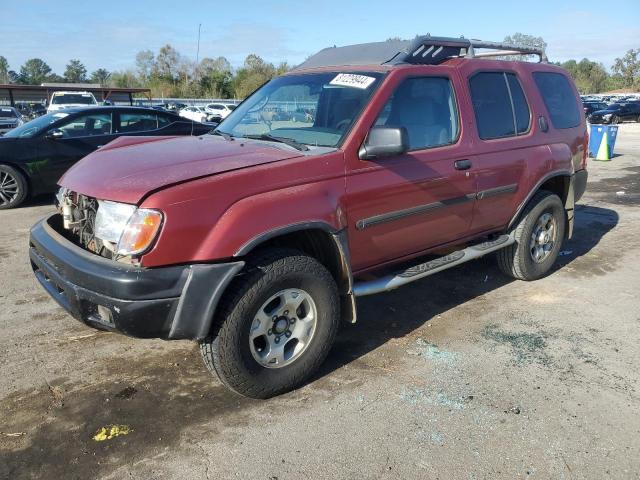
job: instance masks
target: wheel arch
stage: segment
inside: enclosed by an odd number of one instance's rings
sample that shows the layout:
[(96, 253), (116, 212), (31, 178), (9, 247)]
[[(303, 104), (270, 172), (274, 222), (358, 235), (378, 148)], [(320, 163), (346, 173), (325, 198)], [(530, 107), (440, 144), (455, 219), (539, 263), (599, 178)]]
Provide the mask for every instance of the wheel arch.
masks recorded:
[(568, 170), (560, 170), (548, 174), (538, 181), (525, 198), (520, 204), (515, 214), (512, 218), (508, 225), (507, 230), (510, 230), (519, 220), (527, 205), (537, 192), (541, 190), (549, 191), (559, 196), (564, 206), (567, 220), (567, 226), (565, 234), (565, 238), (571, 238), (574, 220), (574, 198), (573, 173)]
[(353, 278), (351, 270), (346, 230), (336, 230), (326, 222), (318, 221), (309, 221), (311, 222), (298, 223), (277, 228), (261, 234), (248, 241), (235, 253), (233, 257), (243, 257), (259, 250), (267, 249), (271, 247), (285, 247), (297, 249), (314, 258), (327, 268), (336, 282), (341, 298), (342, 317), (346, 322), (354, 323), (356, 318), (355, 300), (353, 296)]

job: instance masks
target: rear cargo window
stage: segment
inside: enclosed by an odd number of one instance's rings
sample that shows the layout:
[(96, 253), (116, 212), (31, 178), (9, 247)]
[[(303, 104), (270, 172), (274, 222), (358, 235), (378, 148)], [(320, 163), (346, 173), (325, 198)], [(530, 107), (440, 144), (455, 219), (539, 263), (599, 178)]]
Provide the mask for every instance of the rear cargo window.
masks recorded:
[(562, 129), (575, 127), (579, 125), (581, 120), (580, 114), (574, 92), (565, 76), (558, 73), (538, 72), (534, 72), (533, 77), (542, 97), (550, 116), (552, 125), (557, 129)]
[(469, 81), (470, 89), (476, 120), (478, 132), (481, 139), (486, 140), (513, 136), (525, 133), (529, 130), (530, 118), (530, 111), (521, 87), (515, 75), (503, 72), (481, 72), (473, 76)]

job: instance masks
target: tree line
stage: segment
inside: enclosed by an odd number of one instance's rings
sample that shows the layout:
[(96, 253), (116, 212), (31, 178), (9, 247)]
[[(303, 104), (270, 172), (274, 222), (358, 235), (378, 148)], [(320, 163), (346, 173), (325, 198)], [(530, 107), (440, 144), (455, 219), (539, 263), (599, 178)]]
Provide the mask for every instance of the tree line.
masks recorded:
[[(0, 55), (0, 84), (5, 83), (36, 85), (47, 82), (66, 83), (98, 83), (104, 86), (127, 88), (149, 88), (154, 98), (243, 98), (270, 79), (289, 70), (290, 66), (285, 62), (275, 65), (254, 54), (248, 55), (241, 67), (235, 69), (225, 57), (204, 58), (196, 63), (180, 53), (168, 43), (156, 52), (149, 50), (140, 51), (135, 58), (135, 66), (127, 70), (110, 72), (102, 67), (90, 73), (80, 60), (72, 58), (67, 65), (62, 76), (55, 73), (45, 61), (39, 58), (28, 59), (18, 70), (11, 70), (6, 58)], [(616, 58), (610, 73), (602, 63), (585, 58), (579, 61), (571, 60), (556, 64), (565, 68), (572, 76), (580, 93), (589, 94), (624, 88), (630, 88), (640, 92), (640, 48), (629, 50), (624, 56)], [(546, 48), (546, 42), (541, 38), (517, 33), (505, 38), (505, 42)]]

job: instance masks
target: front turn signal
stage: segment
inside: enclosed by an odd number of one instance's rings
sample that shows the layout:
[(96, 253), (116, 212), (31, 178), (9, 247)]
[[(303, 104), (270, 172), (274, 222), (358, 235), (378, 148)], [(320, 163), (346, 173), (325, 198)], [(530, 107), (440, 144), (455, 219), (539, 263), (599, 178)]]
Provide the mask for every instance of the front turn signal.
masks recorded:
[(149, 249), (157, 236), (162, 224), (163, 217), (161, 212), (149, 209), (137, 209), (130, 218), (121, 236), (117, 246), (117, 253), (120, 255), (134, 255), (143, 253)]

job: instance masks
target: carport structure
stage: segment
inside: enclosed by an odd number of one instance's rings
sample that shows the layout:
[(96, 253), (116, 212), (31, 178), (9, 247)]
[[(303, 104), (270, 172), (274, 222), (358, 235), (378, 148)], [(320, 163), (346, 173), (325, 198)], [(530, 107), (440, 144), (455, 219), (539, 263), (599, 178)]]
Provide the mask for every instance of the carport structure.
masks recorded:
[(84, 91), (91, 92), (99, 102), (108, 100), (116, 104), (126, 104), (133, 105), (134, 99), (134, 95), (139, 96), (143, 96), (150, 100), (151, 98), (151, 93), (149, 89), (139, 88), (123, 88), (105, 87), (95, 84), (44, 84), (39, 86), (35, 85), (0, 84), (0, 105), (6, 105), (15, 106), (17, 102), (47, 104), (50, 99), (53, 92), (60, 91)]

